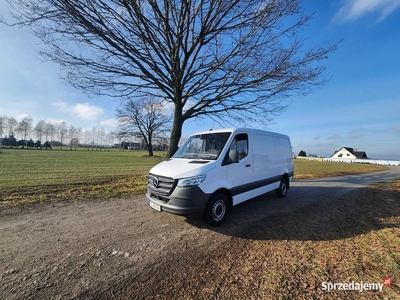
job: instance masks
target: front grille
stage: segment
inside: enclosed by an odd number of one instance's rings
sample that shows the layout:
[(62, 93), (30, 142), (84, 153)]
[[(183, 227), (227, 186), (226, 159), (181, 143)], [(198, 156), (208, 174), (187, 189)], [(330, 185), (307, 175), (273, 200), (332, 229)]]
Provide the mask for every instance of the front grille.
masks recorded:
[(148, 188), (157, 193), (157, 194), (166, 195), (170, 195), (175, 187), (176, 185), (176, 181), (172, 178), (162, 176), (158, 176), (153, 174), (150, 174), (148, 178)]
[(150, 195), (151, 198), (161, 202), (165, 204), (167, 204), (168, 203), (170, 199), (168, 198), (153, 194), (152, 192)]

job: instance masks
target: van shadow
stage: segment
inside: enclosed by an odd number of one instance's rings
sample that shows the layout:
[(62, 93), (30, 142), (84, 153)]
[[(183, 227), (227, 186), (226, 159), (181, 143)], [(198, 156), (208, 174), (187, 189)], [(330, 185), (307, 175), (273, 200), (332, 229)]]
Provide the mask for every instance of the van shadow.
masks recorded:
[(187, 222), (196, 227), (213, 231), (221, 234), (239, 238), (257, 240), (287, 240), (314, 241), (342, 239), (367, 233), (373, 230), (379, 230), (385, 228), (400, 227), (399, 217), (400, 213), (400, 192), (383, 188), (361, 188), (357, 189), (345, 188), (340, 190), (329, 187), (324, 188), (308, 187), (291, 187), (286, 198), (280, 199), (275, 197), (274, 193), (269, 193), (235, 206), (224, 224), (219, 227), (211, 227), (201, 220), (188, 218)]

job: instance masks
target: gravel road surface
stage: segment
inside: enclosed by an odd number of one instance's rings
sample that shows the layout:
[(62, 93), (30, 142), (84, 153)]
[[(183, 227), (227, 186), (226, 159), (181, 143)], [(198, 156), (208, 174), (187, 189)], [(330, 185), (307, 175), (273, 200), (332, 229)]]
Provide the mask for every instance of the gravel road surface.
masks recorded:
[[(146, 286), (146, 278), (153, 276), (167, 277), (174, 274), (163, 274), (163, 264), (173, 257), (185, 256), (186, 260), (192, 258), (194, 263), (199, 256), (211, 249), (215, 249), (233, 237), (249, 237), (248, 233), (253, 225), (258, 221), (271, 216), (323, 201), (329, 201), (351, 190), (364, 187), (372, 183), (400, 178), (400, 167), (390, 167), (387, 171), (293, 182), (286, 198), (277, 200), (273, 192), (234, 207), (233, 211), (229, 216), (227, 223), (218, 228), (209, 227), (202, 219), (184, 217), (155, 211), (148, 207), (144, 195), (139, 195), (118, 199), (36, 204), (16, 207), (0, 207), (0, 299), (67, 299), (100, 297), (104, 295), (135, 299), (150, 297), (152, 292), (146, 287), (147, 294), (143, 294), (141, 287)], [(136, 281), (138, 289), (128, 295), (121, 292), (127, 284)]]

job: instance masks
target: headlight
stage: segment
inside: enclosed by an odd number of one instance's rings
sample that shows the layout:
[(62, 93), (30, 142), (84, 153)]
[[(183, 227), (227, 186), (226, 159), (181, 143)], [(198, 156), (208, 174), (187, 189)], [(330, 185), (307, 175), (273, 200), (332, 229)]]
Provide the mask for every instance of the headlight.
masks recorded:
[(206, 177), (206, 175), (201, 175), (199, 176), (191, 177), (187, 178), (179, 179), (177, 186), (180, 187), (185, 187), (196, 186), (202, 183)]

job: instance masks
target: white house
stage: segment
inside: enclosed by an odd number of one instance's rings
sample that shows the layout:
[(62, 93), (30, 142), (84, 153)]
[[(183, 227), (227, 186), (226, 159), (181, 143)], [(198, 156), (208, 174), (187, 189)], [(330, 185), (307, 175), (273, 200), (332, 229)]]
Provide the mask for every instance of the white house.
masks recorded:
[(331, 157), (332, 158), (339, 158), (358, 159), (368, 159), (368, 158), (365, 152), (361, 151), (357, 151), (357, 149), (355, 149), (348, 147), (342, 147), (342, 148), (336, 151), (335, 152)]

